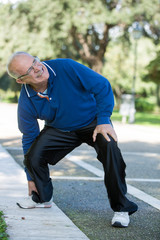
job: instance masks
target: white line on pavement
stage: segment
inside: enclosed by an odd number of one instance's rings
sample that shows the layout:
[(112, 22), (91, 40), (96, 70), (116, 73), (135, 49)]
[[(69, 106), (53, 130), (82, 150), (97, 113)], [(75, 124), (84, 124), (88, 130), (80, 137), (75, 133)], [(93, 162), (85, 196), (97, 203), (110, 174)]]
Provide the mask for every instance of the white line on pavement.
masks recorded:
[(4, 146), (6, 150), (23, 150), (22, 147), (6, 147)]
[(132, 155), (143, 156), (152, 157), (156, 157), (160, 156), (160, 153), (156, 153), (144, 152), (123, 152), (123, 154), (128, 155)]
[(68, 154), (66, 157), (67, 159), (75, 163), (83, 168), (99, 177), (104, 178), (104, 172), (101, 170), (79, 159), (82, 157), (80, 155), (79, 157), (74, 155)]
[[(52, 180), (53, 179), (66, 180), (79, 180), (94, 181), (101, 181), (105, 178), (101, 177), (94, 177), (78, 176), (61, 176), (51, 175)], [(126, 178), (126, 181), (139, 182), (150, 182), (159, 183), (160, 181), (160, 179), (145, 179), (141, 178), (143, 179), (139, 178)]]
[[(90, 172), (98, 176), (98, 178), (90, 177), (69, 177), (62, 176), (64, 177), (58, 176), (54, 176), (53, 179), (64, 179), (83, 180), (102, 180), (104, 176), (104, 172), (101, 170), (89, 164), (84, 162), (85, 161), (79, 160), (83, 157), (79, 157), (74, 155), (68, 154), (67, 157), (67, 159), (73, 162)], [(160, 210), (160, 200), (157, 199), (134, 187), (130, 185), (127, 185), (128, 191), (128, 193), (139, 199)], [(146, 153), (124, 152), (124, 154), (134, 155), (149, 156), (155, 157), (160, 155), (157, 153)], [(127, 181), (147, 182), (160, 182), (160, 179), (138, 179), (128, 178)], [(8, 150), (19, 150), (23, 148), (9, 147), (8, 146)]]
[[(155, 208), (159, 210), (160, 210), (160, 200), (157, 199), (136, 188), (131, 186), (127, 184), (128, 192), (128, 193), (137, 198), (145, 202)], [(86, 163), (79, 159), (81, 158), (75, 155), (68, 154), (67, 157), (67, 159), (73, 162), (87, 170), (87, 171), (91, 172), (101, 178), (104, 176), (104, 172), (95, 167), (91, 166), (90, 164)]]
[[(156, 157), (160, 156), (160, 153), (146, 152), (128, 152), (122, 151), (123, 154), (130, 155), (144, 156), (151, 157)], [(76, 152), (80, 152), (82, 154), (86, 154), (87, 155), (92, 152), (93, 152), (92, 149), (85, 150), (77, 149)]]
[[(104, 176), (103, 171), (100, 170), (92, 166), (91, 165), (79, 160), (79, 164), (78, 165), (86, 169), (88, 169), (88, 168), (92, 169), (99, 178), (89, 177), (81, 177), (63, 176), (50, 176), (53, 177), (55, 179), (64, 179), (87, 180), (102, 180)], [(127, 181), (145, 182), (160, 182), (160, 179), (153, 179), (135, 178), (126, 178)], [(142, 153), (128, 152), (124, 152), (124, 154), (132, 155), (136, 155), (157, 156), (160, 154), (154, 153)], [(20, 147), (6, 147), (7, 150), (22, 150), (22, 148)], [(81, 151), (86, 153), (89, 151), (83, 150)], [(72, 157), (73, 156), (70, 156), (70, 161)], [(68, 156), (67, 158), (69, 159)], [(73, 158), (74, 160), (74, 157)]]
[[(128, 155), (134, 155), (143, 156), (152, 157), (156, 157), (160, 156), (160, 153), (145, 152), (123, 152), (123, 154)], [(22, 150), (22, 147), (5, 147), (5, 149), (10, 150)], [(91, 150), (86, 150), (88, 151), (84, 150), (80, 150), (78, 149), (75, 151), (79, 152), (78, 151), (82, 154), (83, 152), (83, 154), (87, 154), (88, 156), (89, 151), (93, 151)]]
[(54, 179), (63, 180), (79, 180), (94, 181), (102, 181), (103, 179), (104, 178), (96, 177), (83, 177), (69, 176), (57, 176), (51, 175), (51, 177), (54, 181)]
[(137, 178), (126, 178), (127, 181), (142, 182), (156, 182), (154, 183), (158, 182), (156, 183), (160, 182), (160, 179), (151, 179)]
[(157, 199), (153, 197), (138, 189), (130, 185), (127, 185), (128, 193), (143, 201), (157, 209), (160, 210), (160, 200)]

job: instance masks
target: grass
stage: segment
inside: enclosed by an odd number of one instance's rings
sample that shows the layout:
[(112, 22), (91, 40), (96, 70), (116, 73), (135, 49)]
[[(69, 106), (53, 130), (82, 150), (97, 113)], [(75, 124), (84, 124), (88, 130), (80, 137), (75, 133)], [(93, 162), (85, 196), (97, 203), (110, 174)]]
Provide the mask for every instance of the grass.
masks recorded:
[[(152, 126), (158, 126), (156, 127), (160, 126), (160, 114), (150, 113), (136, 112), (135, 117), (135, 124), (138, 124)], [(122, 121), (122, 117), (117, 110), (115, 110), (112, 115), (112, 121), (116, 121), (120, 122)]]
[(8, 240), (8, 234), (6, 232), (7, 226), (4, 220), (3, 216), (3, 212), (0, 211), (0, 239), (3, 240)]

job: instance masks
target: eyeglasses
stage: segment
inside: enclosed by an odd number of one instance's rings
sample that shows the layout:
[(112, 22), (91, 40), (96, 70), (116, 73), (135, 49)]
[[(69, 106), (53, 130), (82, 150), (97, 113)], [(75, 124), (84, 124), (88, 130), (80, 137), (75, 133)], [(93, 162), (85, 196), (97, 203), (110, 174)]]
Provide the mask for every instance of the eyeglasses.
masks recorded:
[(16, 79), (20, 79), (24, 77), (29, 75), (30, 73), (34, 68), (37, 64), (38, 63), (40, 63), (40, 59), (38, 57), (34, 57), (33, 63), (32, 63), (31, 67), (27, 70), (26, 74), (20, 76)]

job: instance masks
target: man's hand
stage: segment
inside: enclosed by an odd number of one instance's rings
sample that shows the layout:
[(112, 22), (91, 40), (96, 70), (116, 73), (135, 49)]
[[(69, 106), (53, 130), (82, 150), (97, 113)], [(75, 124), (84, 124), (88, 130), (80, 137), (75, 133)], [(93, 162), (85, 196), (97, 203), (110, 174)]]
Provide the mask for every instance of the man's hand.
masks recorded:
[(116, 133), (113, 128), (110, 124), (100, 124), (102, 125), (97, 125), (93, 133), (93, 142), (97, 141), (96, 140), (96, 137), (98, 133), (101, 133), (107, 141), (110, 141), (110, 139), (108, 135), (109, 135), (116, 141), (118, 140), (117, 137)]
[(28, 193), (30, 197), (32, 195), (32, 191), (35, 191), (38, 195), (38, 192), (34, 182), (32, 181), (28, 181)]

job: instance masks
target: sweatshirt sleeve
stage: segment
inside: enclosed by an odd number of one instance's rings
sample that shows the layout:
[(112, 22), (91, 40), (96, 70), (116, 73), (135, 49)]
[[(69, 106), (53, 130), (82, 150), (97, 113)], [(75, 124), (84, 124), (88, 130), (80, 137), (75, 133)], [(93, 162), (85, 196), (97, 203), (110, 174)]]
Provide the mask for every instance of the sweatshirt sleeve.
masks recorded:
[[(20, 96), (18, 107), (18, 127), (22, 134), (22, 144), (24, 155), (25, 155), (32, 144), (37, 136), (38, 136), (40, 131), (39, 129), (39, 125), (36, 118), (36, 114), (33, 109), (28, 102), (29, 101), (25, 101), (25, 97), (23, 100)], [(27, 170), (27, 168), (25, 168), (25, 171), (27, 176), (27, 180), (32, 180)]]
[(22, 106), (18, 106), (18, 125), (19, 129), (23, 135), (22, 136), (22, 142), (23, 150), (24, 154), (26, 154), (28, 150), (37, 136), (38, 136), (40, 131), (39, 128), (38, 122), (37, 120), (29, 109), (28, 110), (26, 106), (25, 108)]
[(112, 113), (114, 105), (114, 98), (112, 89), (110, 83), (106, 78), (87, 67), (79, 63), (72, 60), (70, 60), (69, 63), (76, 75), (79, 80), (85, 89), (85, 90), (91, 92), (89, 93), (93, 94), (96, 101), (97, 111), (97, 125), (104, 124), (109, 124), (110, 122), (110, 117)]

